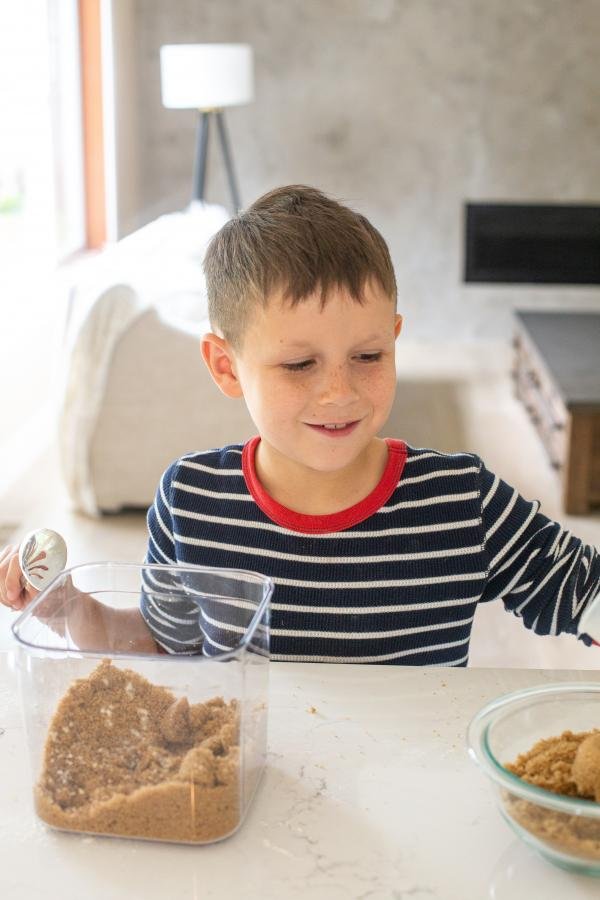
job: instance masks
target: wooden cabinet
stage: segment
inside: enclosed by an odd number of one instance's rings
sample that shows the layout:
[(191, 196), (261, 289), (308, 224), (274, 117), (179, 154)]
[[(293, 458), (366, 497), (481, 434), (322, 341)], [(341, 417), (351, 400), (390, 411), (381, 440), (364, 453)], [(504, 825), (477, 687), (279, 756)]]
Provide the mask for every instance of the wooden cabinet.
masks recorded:
[(576, 313), (550, 313), (517, 311), (514, 341), (514, 365), (513, 374), (517, 396), (523, 403), (545, 447), (550, 463), (559, 471), (562, 483), (564, 511), (570, 514), (586, 514), (592, 506), (600, 505), (600, 314)]

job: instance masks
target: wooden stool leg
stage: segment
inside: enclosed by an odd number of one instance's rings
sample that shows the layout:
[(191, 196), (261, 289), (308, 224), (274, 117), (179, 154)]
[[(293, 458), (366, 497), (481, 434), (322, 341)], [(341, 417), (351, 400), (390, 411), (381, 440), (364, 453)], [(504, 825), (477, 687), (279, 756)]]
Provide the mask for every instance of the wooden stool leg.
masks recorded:
[(593, 457), (594, 415), (589, 413), (570, 412), (569, 421), (569, 427), (567, 456), (563, 479), (563, 504), (565, 512), (572, 515), (582, 515), (589, 512)]

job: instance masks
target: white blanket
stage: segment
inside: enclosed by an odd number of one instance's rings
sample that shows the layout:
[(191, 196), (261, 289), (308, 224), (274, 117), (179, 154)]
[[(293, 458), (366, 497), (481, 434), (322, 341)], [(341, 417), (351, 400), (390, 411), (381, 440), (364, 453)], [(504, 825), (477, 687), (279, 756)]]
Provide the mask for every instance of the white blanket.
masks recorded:
[(71, 293), (65, 341), (58, 437), (63, 475), (74, 507), (90, 515), (98, 515), (98, 509), (90, 474), (90, 448), (103, 398), (112, 358), (117, 341), (148, 306), (156, 306), (162, 316), (176, 323), (204, 320), (207, 311), (202, 262), (207, 243), (213, 235), (229, 218), (227, 211), (219, 206), (196, 204), (187, 212), (162, 216), (89, 261), (79, 270), (77, 282)]
[(107, 289), (95, 298), (87, 316), (78, 331), (69, 354), (59, 421), (59, 448), (64, 480), (74, 507), (92, 516), (98, 513), (89, 467), (89, 449), (101, 405), (115, 343), (140, 313), (144, 306), (135, 291), (127, 285), (116, 285)]

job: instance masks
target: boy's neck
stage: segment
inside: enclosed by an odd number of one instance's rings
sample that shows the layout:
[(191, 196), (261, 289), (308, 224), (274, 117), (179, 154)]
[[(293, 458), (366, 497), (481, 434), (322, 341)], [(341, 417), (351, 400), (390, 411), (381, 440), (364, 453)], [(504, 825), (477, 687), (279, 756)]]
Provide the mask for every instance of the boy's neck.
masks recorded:
[(255, 466), (257, 477), (265, 491), (278, 503), (293, 511), (307, 515), (328, 515), (339, 512), (352, 506), (364, 499), (375, 489), (382, 477), (388, 461), (388, 448), (386, 442), (378, 438), (373, 438), (372, 442), (351, 465), (341, 470), (326, 472), (311, 469), (281, 455), (262, 439), (259, 443), (255, 455)]

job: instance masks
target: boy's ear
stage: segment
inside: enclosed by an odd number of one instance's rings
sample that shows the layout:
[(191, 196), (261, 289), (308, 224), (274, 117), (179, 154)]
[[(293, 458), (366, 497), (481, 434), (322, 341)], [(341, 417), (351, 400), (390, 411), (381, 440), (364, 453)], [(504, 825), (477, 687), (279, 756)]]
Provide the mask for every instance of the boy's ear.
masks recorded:
[(400, 314), (396, 314), (395, 319), (395, 337), (397, 338), (400, 334), (403, 322), (403, 318)]
[(221, 391), (230, 398), (238, 398), (243, 395), (242, 388), (237, 376), (233, 352), (229, 343), (224, 339), (213, 333), (206, 333), (201, 340), (201, 353), (213, 379)]

